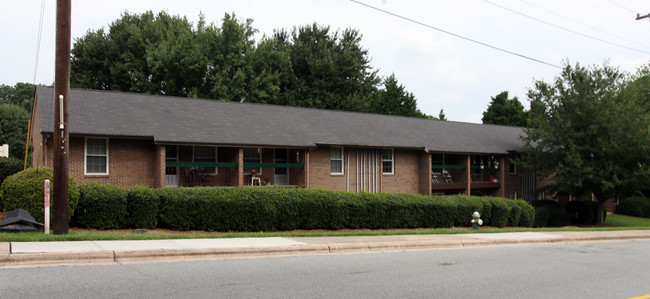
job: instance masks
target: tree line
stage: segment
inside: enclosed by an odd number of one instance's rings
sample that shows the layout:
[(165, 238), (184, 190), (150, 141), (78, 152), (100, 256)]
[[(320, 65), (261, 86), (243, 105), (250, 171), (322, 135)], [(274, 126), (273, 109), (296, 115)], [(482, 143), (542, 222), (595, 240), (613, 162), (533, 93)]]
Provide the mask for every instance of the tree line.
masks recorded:
[(202, 14), (196, 26), (185, 17), (147, 11), (141, 14), (125, 13), (108, 27), (89, 31), (74, 42), (71, 60), (71, 87), (134, 92), (140, 93), (283, 105), (421, 117), (426, 116), (418, 109), (415, 96), (399, 83), (395, 75), (381, 79), (371, 65), (367, 50), (360, 45), (362, 35), (354, 29), (333, 30), (329, 27), (316, 24), (295, 27), (291, 30), (279, 29), (255, 42), (254, 36), (257, 32), (251, 19), (240, 20), (233, 14), (225, 14), (220, 24), (207, 23)]

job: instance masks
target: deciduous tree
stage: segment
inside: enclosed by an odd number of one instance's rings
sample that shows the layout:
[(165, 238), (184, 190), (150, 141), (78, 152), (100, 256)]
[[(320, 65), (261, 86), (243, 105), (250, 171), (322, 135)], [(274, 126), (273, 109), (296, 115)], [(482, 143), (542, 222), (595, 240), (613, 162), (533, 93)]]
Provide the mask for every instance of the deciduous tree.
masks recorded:
[(424, 116), (416, 108), (415, 97), (398, 84), (394, 75), (385, 80), (384, 89), (380, 91), (381, 80), (371, 65), (367, 50), (361, 46), (362, 35), (355, 29), (335, 30), (316, 24), (294, 27), (291, 31), (277, 30), (269, 37), (263, 37), (257, 45), (253, 37), (257, 31), (252, 25), (252, 20), (239, 20), (232, 14), (226, 14), (219, 25), (207, 24), (202, 15), (196, 25), (179, 16), (171, 16), (164, 12), (156, 14), (150, 11), (139, 15), (126, 13), (110, 25), (107, 31), (102, 28), (88, 33), (75, 41), (72, 51), (71, 68), (71, 87), (125, 91), (154, 94), (196, 97), (243, 102), (264, 103), (361, 112), (373, 112), (414, 116)]
[(5, 144), (9, 144), (10, 157), (18, 158), (22, 160), (24, 158), (26, 137), (27, 134), (28, 122), (30, 115), (28, 111), (17, 105), (13, 104), (0, 104), (0, 145)]
[[(531, 169), (535, 169), (544, 176), (553, 178), (550, 189), (561, 194), (578, 196), (593, 194), (599, 202), (601, 212), (606, 200), (636, 192), (650, 183), (650, 120), (647, 108), (647, 101), (642, 98), (647, 96), (634, 83), (643, 78), (630, 82), (628, 75), (611, 66), (594, 67), (571, 66), (567, 63), (560, 75), (550, 82), (537, 81), (528, 94), (531, 101), (539, 101), (545, 107), (532, 114), (531, 123), (533, 128), (527, 130), (522, 151), (522, 163)], [(603, 223), (603, 213), (598, 213), (598, 223)]]
[(34, 94), (34, 86), (29, 83), (18, 82), (13, 86), (6, 85), (2, 84), (0, 86), (0, 103), (5, 104), (12, 104), (17, 105), (21, 107), (31, 113), (31, 107)]

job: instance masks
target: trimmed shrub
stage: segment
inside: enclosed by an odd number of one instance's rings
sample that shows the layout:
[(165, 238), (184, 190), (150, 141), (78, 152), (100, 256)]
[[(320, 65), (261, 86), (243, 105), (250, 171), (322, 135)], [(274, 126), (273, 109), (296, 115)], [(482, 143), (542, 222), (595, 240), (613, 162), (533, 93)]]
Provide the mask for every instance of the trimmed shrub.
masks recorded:
[(650, 218), (650, 199), (643, 196), (633, 196), (635, 197), (630, 197), (623, 199), (621, 199), (619, 203), (620, 213), (625, 215), (639, 217)]
[(540, 200), (536, 201), (533, 201), (532, 204), (535, 210), (534, 223), (533, 227), (544, 227), (548, 226), (555, 227), (560, 227), (569, 225), (571, 222), (568, 214), (561, 208), (557, 202), (550, 200)]
[[(25, 209), (39, 222), (44, 222), (44, 181), (48, 179), (53, 182), (53, 169), (42, 167), (38, 169), (31, 168), (21, 171), (6, 178), (0, 187), (0, 206), (4, 212), (19, 208)], [(68, 186), (68, 211), (69, 217), (73, 216), (79, 200), (80, 195), (78, 187), (73, 177), (69, 177)], [(54, 194), (55, 182), (51, 183), (51, 196)], [(51, 211), (53, 210), (54, 203), (51, 197)]]
[(551, 207), (547, 206), (537, 206), (539, 207), (534, 207), (534, 219), (533, 226), (536, 227), (544, 227), (548, 225)]
[(15, 174), (23, 170), (24, 162), (18, 159), (13, 158), (9, 157), (0, 157), (0, 185), (4, 180), (4, 179), (11, 175)]
[(74, 221), (77, 226), (85, 228), (102, 229), (116, 229), (125, 228), (127, 223), (127, 200), (126, 191), (114, 186), (106, 184), (98, 184), (94, 183), (80, 186), (80, 190), (81, 196)]
[(554, 227), (561, 227), (566, 226), (571, 224), (570, 219), (568, 215), (565, 211), (560, 208), (550, 208), (549, 211), (549, 215), (548, 222), (547, 226)]
[[(522, 214), (525, 209), (528, 213), (526, 225), (531, 226), (533, 208), (523, 201), (514, 203), (502, 198), (474, 197), (461, 195), (447, 196), (426, 196), (410, 194), (370, 193), (353, 193), (315, 189), (263, 188), (247, 187), (201, 187), (199, 188), (167, 188), (155, 190), (161, 201), (160, 218), (161, 225), (177, 230), (238, 231), (262, 231), (308, 229), (380, 229), (430, 227), (470, 226), (471, 215), (475, 211), (479, 211), (485, 221), (495, 226), (505, 226), (510, 219), (510, 210), (515, 209)], [(510, 220), (520, 222), (521, 216)], [(512, 209), (513, 204), (518, 206)]]
[(521, 210), (521, 215), (520, 217), (518, 226), (523, 227), (531, 227), (534, 225), (535, 219), (535, 208), (525, 201), (523, 200), (513, 200), (513, 202), (519, 206)]
[(519, 224), (522, 213), (522, 209), (517, 201), (513, 200), (506, 200), (506, 202), (510, 208), (510, 211), (508, 219), (508, 226), (518, 226)]
[(545, 206), (558, 207), (559, 209), (559, 203), (553, 200), (534, 200), (530, 203), (534, 208)]
[(127, 216), (128, 226), (135, 228), (143, 228), (152, 229), (156, 227), (158, 222), (158, 217), (160, 206), (160, 200), (157, 193), (152, 189), (145, 186), (138, 186), (127, 189)]
[[(575, 200), (576, 201), (571, 201), (566, 205), (565, 209), (571, 220), (571, 223), (579, 225), (587, 225), (594, 224), (597, 220), (598, 206), (598, 202), (591, 201), (587, 201)], [(605, 212), (605, 218), (606, 216), (606, 210)]]
[(503, 227), (507, 225), (509, 220), (510, 212), (511, 207), (507, 204), (508, 199), (500, 198), (490, 198), (490, 202), (492, 205), (491, 213), (491, 217), (489, 220), (489, 225), (496, 227)]

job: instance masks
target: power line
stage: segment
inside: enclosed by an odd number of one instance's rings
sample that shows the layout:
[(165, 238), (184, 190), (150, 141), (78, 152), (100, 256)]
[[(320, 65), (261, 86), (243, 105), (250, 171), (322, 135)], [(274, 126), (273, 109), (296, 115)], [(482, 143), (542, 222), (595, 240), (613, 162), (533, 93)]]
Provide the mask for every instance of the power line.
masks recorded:
[(45, 0), (42, 0), (40, 11), (39, 24), (39, 25), (36, 50), (34, 72), (33, 80), (32, 84), (35, 85), (36, 83), (36, 79), (38, 67), (41, 39), (42, 35), (43, 23), (45, 7)]
[(648, 54), (650, 54), (650, 52), (630, 47), (618, 44), (585, 34), (557, 25), (551, 23), (525, 14), (500, 5), (487, 0), (482, 0), (485, 2), (492, 5), (511, 12), (519, 15), (536, 21), (553, 27), (562, 30), (569, 32), (591, 39), (612, 45)]
[(619, 7), (625, 10), (629, 11), (633, 13), (636, 13), (636, 11), (634, 11), (634, 10), (620, 4), (610, 0), (605, 0), (603, 1), (609, 2), (609, 3)]
[(565, 19), (578, 24), (600, 32), (613, 37), (632, 43), (648, 48), (650, 48), (649, 46), (636, 42), (638, 41), (631, 40), (603, 30), (585, 23), (576, 20), (558, 13), (524, 0), (519, 0), (522, 2), (526, 4), (547, 12)]
[(378, 8), (355, 0), (349, 0), (355, 3), (378, 11), (410, 22), (447, 34), (468, 41), (502, 52), (516, 56), (539, 63), (549, 66), (561, 69), (562, 67), (534, 58), (521, 54), (498, 47), (457, 34), (420, 22), (401, 15)]

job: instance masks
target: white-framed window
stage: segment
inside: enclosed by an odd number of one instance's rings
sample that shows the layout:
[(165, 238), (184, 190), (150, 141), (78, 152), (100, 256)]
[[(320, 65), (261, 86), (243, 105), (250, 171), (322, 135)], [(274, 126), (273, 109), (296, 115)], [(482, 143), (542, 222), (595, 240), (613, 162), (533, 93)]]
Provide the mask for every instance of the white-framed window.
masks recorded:
[[(262, 160), (261, 149), (257, 148), (244, 148), (244, 152), (243, 161), (245, 163), (262, 163)], [(262, 175), (262, 168), (260, 167), (245, 167), (244, 169), (244, 173), (250, 173), (252, 170), (256, 170), (258, 174)]]
[(383, 174), (394, 174), (394, 150), (392, 149), (384, 149), (382, 155), (382, 168)]
[(343, 168), (344, 162), (343, 151), (343, 147), (331, 147), (331, 151), (330, 164), (331, 174), (344, 174), (344, 170)]
[(517, 192), (515, 191), (510, 191), (509, 196), (510, 199), (517, 199)]
[[(206, 162), (217, 163), (217, 147), (211, 146), (193, 146), (193, 162)], [(209, 174), (218, 174), (218, 167), (197, 167), (201, 172)]]
[(84, 161), (86, 175), (109, 175), (109, 161), (108, 138), (85, 138), (85, 163)]
[(511, 162), (509, 164), (509, 174), (516, 174), (516, 164), (515, 164)]

